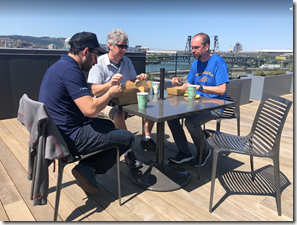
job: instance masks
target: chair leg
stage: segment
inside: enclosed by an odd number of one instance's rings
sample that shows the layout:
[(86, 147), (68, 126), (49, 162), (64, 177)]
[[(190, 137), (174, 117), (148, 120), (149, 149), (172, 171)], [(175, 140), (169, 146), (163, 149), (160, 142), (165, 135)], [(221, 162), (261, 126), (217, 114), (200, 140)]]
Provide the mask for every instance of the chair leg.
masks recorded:
[(120, 160), (119, 149), (117, 146), (117, 172), (118, 188), (118, 192), (119, 204), (121, 207), (121, 188), (120, 173)]
[(278, 215), (281, 216), (281, 198), (280, 181), (280, 177), (279, 164), (279, 160), (277, 159), (273, 159), (274, 165), (274, 174), (275, 178), (276, 192), (276, 203), (277, 207)]
[(255, 179), (254, 168), (253, 160), (253, 156), (250, 156), (250, 161), (251, 169), (252, 181), (256, 180)]
[(203, 151), (204, 143), (205, 132), (202, 132), (201, 139), (201, 141), (200, 150), (198, 154), (200, 154), (199, 159), (199, 163), (198, 176), (198, 180), (200, 180), (201, 170), (201, 165), (200, 167), (202, 160), (202, 155)]
[(237, 120), (237, 128), (238, 136), (240, 136), (240, 117), (238, 117)]
[(210, 198), (209, 207), (209, 211), (211, 214), (212, 210), (213, 199), (215, 183), (216, 173), (217, 163), (218, 157), (218, 153), (215, 148), (213, 152), (213, 160), (212, 169), (211, 186)]
[(216, 131), (220, 132), (218, 131), (220, 131), (221, 120), (216, 120), (217, 124), (216, 122)]
[(146, 137), (145, 136), (144, 128), (145, 124), (145, 120), (146, 119), (142, 118), (142, 138)]
[(30, 199), (33, 200), (33, 196), (34, 188), (33, 188), (35, 183), (35, 179), (36, 175), (34, 174), (36, 174), (36, 170), (37, 156), (34, 156), (33, 171), (32, 175), (31, 188)]
[(57, 221), (57, 218), (59, 206), (60, 197), (61, 189), (63, 174), (64, 166), (62, 164), (62, 160), (60, 159), (58, 159), (59, 164), (58, 167), (58, 177), (56, 191), (55, 209), (54, 212), (54, 221)]

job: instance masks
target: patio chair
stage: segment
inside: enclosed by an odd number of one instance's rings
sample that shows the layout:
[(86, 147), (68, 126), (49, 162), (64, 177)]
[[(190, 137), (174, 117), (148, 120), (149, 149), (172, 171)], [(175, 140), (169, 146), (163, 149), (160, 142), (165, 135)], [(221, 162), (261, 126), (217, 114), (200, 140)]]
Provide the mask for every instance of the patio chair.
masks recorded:
[(272, 158), (274, 166), (274, 173), (276, 189), (276, 202), (278, 214), (281, 217), (281, 200), (279, 160), (279, 151), (281, 135), (285, 121), (291, 106), (292, 102), (286, 99), (267, 93), (263, 97), (256, 114), (250, 133), (246, 136), (239, 136), (233, 135), (211, 130), (204, 130), (206, 136), (210, 136), (207, 140), (210, 145), (214, 148), (212, 170), (209, 212), (212, 212), (212, 207), (216, 174), (218, 155), (221, 152), (233, 152), (250, 156), (251, 170), (251, 178), (253, 182), (255, 178), (253, 163), (253, 156)]
[[(228, 101), (232, 101), (236, 104), (234, 106), (226, 107), (221, 117), (216, 118), (216, 131), (220, 131), (221, 124), (221, 120), (226, 119), (231, 119), (236, 118), (237, 120), (237, 133), (239, 137), (240, 135), (240, 99), (241, 95), (242, 83), (240, 82), (228, 82), (226, 90), (227, 88), (226, 99)], [(204, 131), (205, 129), (205, 123), (204, 126)]]
[[(42, 205), (47, 203), (46, 197), (47, 199), (48, 190), (43, 190), (46, 192), (40, 194), (41, 189), (41, 185), (37, 185), (34, 181), (40, 182), (39, 179), (47, 179), (41, 184), (48, 188), (48, 170), (47, 167), (53, 162), (55, 163), (56, 158), (58, 161), (58, 174), (56, 192), (56, 196), (54, 214), (54, 221), (58, 220), (57, 219), (60, 197), (64, 167), (68, 164), (78, 162), (109, 149), (116, 149), (117, 153), (117, 169), (118, 191), (119, 204), (121, 205), (121, 194), (120, 173), (119, 148), (118, 146), (114, 146), (81, 156), (72, 156), (62, 136), (43, 103), (31, 100), (25, 93), (20, 100), (20, 103), (18, 113), (18, 120), (24, 125), (30, 133), (29, 148), (28, 179), (32, 180), (30, 198), (33, 202), (34, 205)], [(37, 146), (43, 146), (41, 142), (45, 143), (47, 138), (53, 138), (56, 146), (58, 147), (59, 156), (55, 155), (49, 158), (45, 148), (41, 149)], [(39, 200), (36, 204), (36, 191), (40, 195), (44, 195), (45, 200)], [(45, 164), (46, 170), (45, 168), (40, 172), (40, 162)], [(43, 117), (42, 119), (36, 117), (42, 113)], [(33, 136), (33, 132), (38, 132), (38, 135)], [(33, 168), (29, 166), (33, 163)], [(49, 145), (47, 142), (44, 147)], [(45, 173), (47, 177), (45, 178)]]

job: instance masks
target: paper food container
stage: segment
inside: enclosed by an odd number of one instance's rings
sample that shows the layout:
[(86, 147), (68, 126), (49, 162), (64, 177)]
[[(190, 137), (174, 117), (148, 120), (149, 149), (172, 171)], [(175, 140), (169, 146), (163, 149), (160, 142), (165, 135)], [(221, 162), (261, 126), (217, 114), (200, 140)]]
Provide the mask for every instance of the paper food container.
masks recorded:
[(149, 82), (143, 81), (145, 80), (141, 80), (136, 84), (131, 81), (127, 81), (125, 85), (126, 89), (123, 92), (121, 96), (116, 98), (112, 98), (111, 100), (114, 104), (121, 105), (136, 104), (137, 102), (137, 92), (145, 92), (150, 93), (150, 88), (151, 84), (149, 80)]
[(175, 87), (168, 87), (167, 90), (167, 94), (174, 95), (184, 95), (185, 91), (186, 93), (187, 88)]

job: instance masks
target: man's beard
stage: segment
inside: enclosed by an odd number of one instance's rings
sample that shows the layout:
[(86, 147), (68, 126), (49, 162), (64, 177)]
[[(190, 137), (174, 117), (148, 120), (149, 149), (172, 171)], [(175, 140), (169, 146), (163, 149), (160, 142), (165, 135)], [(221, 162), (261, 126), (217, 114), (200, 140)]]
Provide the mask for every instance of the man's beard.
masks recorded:
[(195, 59), (201, 59), (201, 55), (193, 55)]
[(87, 72), (92, 68), (91, 61), (92, 60), (91, 57), (92, 57), (90, 53), (89, 55), (86, 59), (86, 61), (81, 65), (82, 69), (81, 67), (82, 70)]

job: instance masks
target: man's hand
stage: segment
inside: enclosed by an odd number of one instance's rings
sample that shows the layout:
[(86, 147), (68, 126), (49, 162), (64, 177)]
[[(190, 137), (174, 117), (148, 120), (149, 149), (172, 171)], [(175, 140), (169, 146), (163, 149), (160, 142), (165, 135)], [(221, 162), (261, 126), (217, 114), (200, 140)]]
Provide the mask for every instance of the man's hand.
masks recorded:
[(175, 86), (182, 86), (183, 84), (181, 80), (179, 80), (181, 79), (177, 77), (173, 77), (171, 81), (171, 83)]
[(110, 85), (111, 87), (119, 83), (119, 82), (123, 77), (124, 76), (118, 73), (117, 73), (114, 75), (113, 76), (110, 81)]
[(141, 73), (141, 74), (136, 76), (136, 80), (147, 80), (147, 74)]
[(109, 90), (110, 94), (111, 92), (112, 97), (119, 97), (125, 89), (125, 86), (123, 85), (116, 85), (112, 86)]

